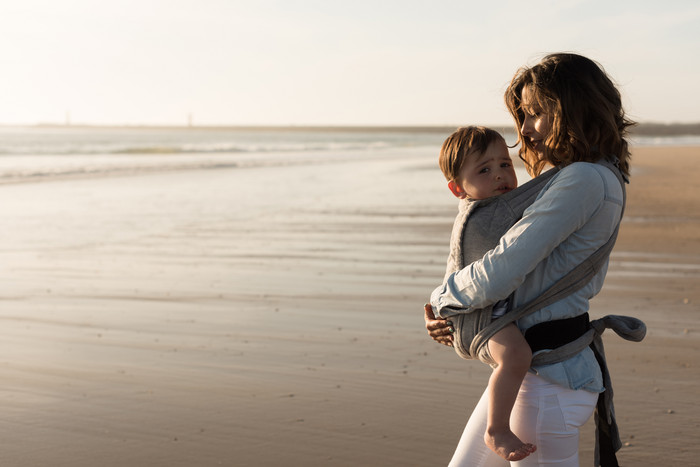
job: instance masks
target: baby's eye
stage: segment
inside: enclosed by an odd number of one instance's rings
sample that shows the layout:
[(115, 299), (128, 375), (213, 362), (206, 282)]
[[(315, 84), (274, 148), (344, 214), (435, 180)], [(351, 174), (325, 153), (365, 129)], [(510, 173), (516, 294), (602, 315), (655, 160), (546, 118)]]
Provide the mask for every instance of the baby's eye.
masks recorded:
[(478, 172), (481, 173), (487, 173), (491, 170), (488, 168), (483, 168)]
[(505, 162), (501, 164), (501, 167), (505, 168), (510, 167), (511, 167), (511, 164), (507, 162)]

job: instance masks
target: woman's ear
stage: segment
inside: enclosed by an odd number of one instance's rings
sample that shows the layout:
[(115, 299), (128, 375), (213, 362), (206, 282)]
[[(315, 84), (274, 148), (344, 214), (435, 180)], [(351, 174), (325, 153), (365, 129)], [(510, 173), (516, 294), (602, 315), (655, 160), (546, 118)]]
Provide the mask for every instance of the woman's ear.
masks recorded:
[(461, 199), (463, 199), (467, 197), (467, 193), (465, 192), (463, 188), (460, 184), (453, 180), (449, 182), (448, 183), (448, 187), (453, 194), (457, 197)]

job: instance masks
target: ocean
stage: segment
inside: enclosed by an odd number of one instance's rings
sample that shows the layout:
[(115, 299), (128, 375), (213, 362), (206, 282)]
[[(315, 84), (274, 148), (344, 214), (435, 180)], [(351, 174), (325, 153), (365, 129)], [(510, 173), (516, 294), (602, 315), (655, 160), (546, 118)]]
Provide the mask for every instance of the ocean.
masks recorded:
[[(366, 158), (415, 157), (433, 153), (436, 157), (443, 140), (455, 129), (450, 127), (364, 127), (215, 127), (209, 128), (155, 127), (7, 126), (0, 128), (0, 183), (16, 182), (57, 177), (173, 170), (185, 168), (209, 168), (296, 164)], [(700, 136), (684, 136), (662, 137), (638, 136), (631, 142), (637, 146), (681, 145), (700, 145)], [(505, 134), (508, 144), (514, 144), (517, 138), (510, 128), (497, 128)]]

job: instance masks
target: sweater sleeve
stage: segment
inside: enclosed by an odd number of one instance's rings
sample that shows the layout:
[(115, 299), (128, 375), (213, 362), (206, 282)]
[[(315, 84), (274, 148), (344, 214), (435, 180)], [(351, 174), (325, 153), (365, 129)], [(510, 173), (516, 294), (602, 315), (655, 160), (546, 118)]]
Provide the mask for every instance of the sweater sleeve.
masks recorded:
[(562, 169), (543, 190), (536, 201), (524, 212), (522, 219), (504, 234), (496, 248), (486, 253), (483, 258), (448, 276), (443, 284), (434, 290), (431, 296), (431, 303), (437, 316), (445, 317), (450, 314), (467, 312), (487, 306), (507, 297), (522, 284), (526, 276), (572, 234), (585, 225), (604, 201), (604, 181), (599, 173), (588, 163), (576, 163)]

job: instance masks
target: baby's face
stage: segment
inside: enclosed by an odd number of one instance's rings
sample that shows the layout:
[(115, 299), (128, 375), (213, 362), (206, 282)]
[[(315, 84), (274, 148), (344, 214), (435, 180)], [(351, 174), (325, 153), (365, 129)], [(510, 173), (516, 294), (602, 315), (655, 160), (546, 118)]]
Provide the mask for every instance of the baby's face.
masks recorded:
[(486, 151), (482, 154), (475, 153), (468, 156), (461, 170), (457, 181), (468, 199), (483, 199), (507, 193), (517, 187), (517, 178), (505, 141), (495, 141), (489, 145)]

